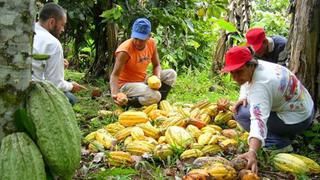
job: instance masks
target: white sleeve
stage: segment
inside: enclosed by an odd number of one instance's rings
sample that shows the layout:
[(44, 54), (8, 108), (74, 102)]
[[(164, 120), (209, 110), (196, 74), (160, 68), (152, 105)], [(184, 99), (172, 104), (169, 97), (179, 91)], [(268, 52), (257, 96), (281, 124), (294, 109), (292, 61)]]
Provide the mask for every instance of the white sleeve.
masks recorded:
[(50, 57), (47, 61), (45, 69), (45, 74), (44, 72), (45, 79), (51, 82), (57, 87), (63, 91), (71, 91), (73, 87), (72, 83), (64, 80), (64, 61), (62, 47), (60, 46), (56, 46), (56, 47), (53, 52), (54, 53), (50, 53)]
[(246, 83), (240, 86), (240, 91), (238, 100), (239, 99), (240, 100), (248, 98), (247, 97), (247, 92), (248, 84), (246, 81)]
[(248, 94), (248, 99), (250, 103), (250, 121), (251, 119), (250, 131), (248, 139), (249, 141), (251, 137), (254, 137), (260, 140), (263, 147), (265, 144), (265, 140), (267, 136), (267, 121), (269, 117), (271, 109), (272, 101), (271, 93), (268, 91), (267, 84), (258, 83), (253, 85), (250, 89), (250, 94)]

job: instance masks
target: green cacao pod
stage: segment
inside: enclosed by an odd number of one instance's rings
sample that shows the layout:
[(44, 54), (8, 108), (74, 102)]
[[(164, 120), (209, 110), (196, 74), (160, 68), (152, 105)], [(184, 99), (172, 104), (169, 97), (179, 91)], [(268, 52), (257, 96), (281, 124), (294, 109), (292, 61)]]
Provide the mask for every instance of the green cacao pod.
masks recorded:
[(42, 180), (46, 179), (45, 167), (43, 159), (41, 154), (39, 150), (35, 144), (27, 134), (23, 133), (15, 133), (9, 135), (2, 139), (2, 142), (0, 152), (0, 180), (16, 180), (20, 179), (37, 180)]
[(53, 85), (47, 82), (38, 82), (31, 85), (31, 89), (27, 101), (27, 111), (29, 119), (34, 125), (35, 132), (30, 132), (31, 134), (35, 134), (35, 141), (39, 148), (44, 158), (44, 159), (50, 170), (54, 175), (64, 179), (71, 179), (75, 171), (80, 166), (81, 150), (81, 136), (79, 127), (77, 125), (75, 114), (65, 95)]

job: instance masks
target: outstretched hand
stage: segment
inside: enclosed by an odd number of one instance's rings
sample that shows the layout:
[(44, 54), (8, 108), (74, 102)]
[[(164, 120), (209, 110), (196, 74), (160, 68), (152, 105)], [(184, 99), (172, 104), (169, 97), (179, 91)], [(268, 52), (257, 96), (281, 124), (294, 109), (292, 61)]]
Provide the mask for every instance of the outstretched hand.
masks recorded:
[(252, 151), (249, 151), (243, 154), (239, 155), (239, 158), (242, 158), (247, 160), (247, 164), (246, 168), (251, 170), (253, 172), (257, 174), (258, 172), (258, 168), (257, 164), (258, 164), (256, 153)]
[(73, 88), (72, 87), (72, 92), (76, 93), (77, 92), (81, 90), (87, 90), (87, 88), (86, 87), (79, 84), (75, 82), (72, 82)]
[(123, 92), (120, 98), (119, 94), (120, 93), (113, 95), (112, 96), (112, 97), (115, 103), (116, 104), (120, 106), (124, 106), (127, 105), (128, 101), (127, 103), (127, 98), (125, 94), (124, 96)]
[(247, 100), (248, 99), (243, 99), (238, 101), (237, 101), (234, 106), (233, 106), (231, 110), (232, 110), (233, 113), (237, 113), (238, 109), (241, 105), (245, 107), (246, 107), (248, 103)]

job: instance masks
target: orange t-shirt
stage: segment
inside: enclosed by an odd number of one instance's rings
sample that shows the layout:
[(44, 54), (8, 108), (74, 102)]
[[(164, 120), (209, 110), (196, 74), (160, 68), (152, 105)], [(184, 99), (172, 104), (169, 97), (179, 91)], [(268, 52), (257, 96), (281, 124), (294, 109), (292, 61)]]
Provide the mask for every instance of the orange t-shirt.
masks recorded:
[(144, 82), (145, 79), (147, 74), (146, 70), (155, 52), (156, 48), (156, 44), (154, 40), (155, 39), (150, 38), (147, 42), (145, 47), (143, 50), (139, 50), (134, 47), (133, 43), (133, 39), (129, 39), (122, 43), (117, 49), (115, 53), (116, 57), (117, 56), (119, 52), (125, 52), (128, 54), (129, 58), (120, 74), (118, 84), (120, 88), (123, 84), (130, 82)]

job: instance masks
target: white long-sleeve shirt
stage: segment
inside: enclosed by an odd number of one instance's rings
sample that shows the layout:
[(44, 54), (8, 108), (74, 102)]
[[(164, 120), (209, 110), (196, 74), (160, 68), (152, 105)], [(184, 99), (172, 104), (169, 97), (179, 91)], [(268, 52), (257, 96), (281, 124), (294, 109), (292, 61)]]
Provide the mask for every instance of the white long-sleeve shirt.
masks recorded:
[(42, 61), (32, 60), (32, 79), (36, 81), (40, 81), (47, 80), (54, 84), (57, 87), (63, 91), (71, 91), (73, 87), (72, 83), (64, 80), (64, 61), (63, 50), (60, 41), (50, 33), (38, 23), (35, 24), (35, 33), (33, 45), (33, 54), (46, 54), (51, 56), (48, 60)]
[(252, 137), (259, 139), (262, 143), (262, 146), (264, 146), (267, 133), (267, 121), (271, 111), (276, 112), (277, 116), (287, 124), (295, 124), (306, 120), (312, 113), (314, 103), (309, 93), (293, 73), (286, 68), (280, 65), (264, 61), (258, 60), (258, 65), (253, 75), (251, 83), (246, 83), (241, 86), (239, 99), (246, 98), (250, 106), (251, 123), (250, 128), (250, 132), (248, 140)]

